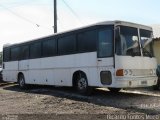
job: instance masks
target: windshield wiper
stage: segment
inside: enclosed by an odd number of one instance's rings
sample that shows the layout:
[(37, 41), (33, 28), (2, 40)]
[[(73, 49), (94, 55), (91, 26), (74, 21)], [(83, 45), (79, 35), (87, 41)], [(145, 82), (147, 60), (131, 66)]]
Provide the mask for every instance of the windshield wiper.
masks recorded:
[(150, 39), (147, 39), (145, 43), (143, 44), (143, 48), (144, 48), (152, 42), (152, 38), (148, 38)]

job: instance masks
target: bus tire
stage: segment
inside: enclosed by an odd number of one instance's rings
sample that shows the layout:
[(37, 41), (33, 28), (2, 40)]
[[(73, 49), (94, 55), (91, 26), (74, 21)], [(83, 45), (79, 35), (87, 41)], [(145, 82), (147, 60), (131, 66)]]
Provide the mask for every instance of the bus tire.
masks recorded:
[(122, 88), (108, 88), (110, 92), (115, 93), (119, 92), (121, 89)]
[(76, 88), (78, 92), (79, 93), (83, 95), (91, 95), (93, 89), (92, 88), (88, 86), (88, 81), (86, 75), (82, 73), (80, 73), (77, 78), (76, 83)]
[(27, 87), (26, 82), (25, 84), (25, 79), (23, 74), (20, 74), (18, 77), (18, 82), (20, 89), (26, 89)]

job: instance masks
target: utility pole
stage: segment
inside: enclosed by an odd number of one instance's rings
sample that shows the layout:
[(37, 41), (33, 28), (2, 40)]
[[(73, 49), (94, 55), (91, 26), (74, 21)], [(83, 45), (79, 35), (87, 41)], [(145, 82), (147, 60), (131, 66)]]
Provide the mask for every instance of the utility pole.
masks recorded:
[(54, 33), (57, 33), (57, 0), (54, 0)]

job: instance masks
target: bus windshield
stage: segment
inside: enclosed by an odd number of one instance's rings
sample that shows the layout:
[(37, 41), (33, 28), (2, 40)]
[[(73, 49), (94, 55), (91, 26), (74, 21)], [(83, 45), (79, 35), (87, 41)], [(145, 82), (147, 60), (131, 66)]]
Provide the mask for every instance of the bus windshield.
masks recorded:
[[(138, 36), (138, 30), (137, 28), (122, 26), (120, 26), (119, 39), (116, 40), (116, 49), (117, 55), (135, 56), (139, 56), (141, 55), (140, 50), (140, 48)], [(118, 34), (117, 32), (116, 34)]]
[(152, 39), (152, 31), (145, 30), (141, 29), (140, 32), (141, 45), (142, 45), (143, 56), (152, 57), (154, 56), (153, 50), (153, 46), (152, 42), (153, 44)]

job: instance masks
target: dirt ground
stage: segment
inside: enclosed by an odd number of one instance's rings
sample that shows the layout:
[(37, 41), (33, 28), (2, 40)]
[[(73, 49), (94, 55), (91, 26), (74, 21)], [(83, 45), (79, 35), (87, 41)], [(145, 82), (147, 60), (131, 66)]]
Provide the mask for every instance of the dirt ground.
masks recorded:
[(106, 89), (96, 89), (92, 96), (83, 96), (76, 93), (73, 89), (69, 88), (62, 88), (50, 86), (33, 86), (27, 90), (20, 90), (16, 84), (8, 84), (4, 83), (0, 85), (0, 120), (30, 120), (36, 120), (57, 119), (64, 120), (77, 119), (84, 120), (82, 119), (97, 120), (103, 119), (107, 120), (112, 119), (112, 120), (119, 119), (125, 119), (123, 120), (131, 119), (135, 119), (139, 120), (148, 119), (154, 120), (155, 119), (160, 120), (160, 91), (153, 91), (151, 88), (147, 89), (139, 89), (123, 90), (119, 93), (111, 93)]

